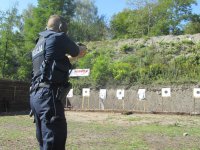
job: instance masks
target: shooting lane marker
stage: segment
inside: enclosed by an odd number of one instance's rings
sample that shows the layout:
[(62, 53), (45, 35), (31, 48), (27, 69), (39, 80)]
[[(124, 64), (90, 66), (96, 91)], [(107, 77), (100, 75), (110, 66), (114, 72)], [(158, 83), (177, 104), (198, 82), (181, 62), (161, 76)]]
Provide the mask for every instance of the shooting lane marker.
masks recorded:
[(104, 110), (104, 102), (106, 99), (106, 91), (107, 93), (106, 89), (100, 89), (99, 96), (99, 108), (100, 110)]
[(82, 91), (82, 97), (83, 95), (82, 104), (82, 110), (84, 107), (84, 98), (87, 97), (88, 97), (88, 110), (89, 108), (90, 104), (89, 106), (90, 94), (90, 88), (83, 88)]
[(90, 74), (90, 69), (71, 69), (73, 70), (69, 70), (70, 76), (71, 77), (83, 77), (91, 75)]
[(118, 100), (122, 100), (122, 105), (123, 111), (125, 107), (125, 103), (123, 97), (124, 99), (124, 89), (117, 89), (116, 96), (118, 99)]
[(163, 98), (170, 98), (171, 96), (171, 88), (162, 88), (162, 113), (163, 111)]
[(196, 112), (196, 99), (199, 99), (200, 97), (200, 88), (194, 88), (193, 91), (193, 109), (194, 113), (193, 111), (194, 115)]
[(143, 111), (146, 112), (146, 94), (145, 96), (146, 89), (138, 89), (138, 99), (141, 103), (142, 101), (143, 107)]

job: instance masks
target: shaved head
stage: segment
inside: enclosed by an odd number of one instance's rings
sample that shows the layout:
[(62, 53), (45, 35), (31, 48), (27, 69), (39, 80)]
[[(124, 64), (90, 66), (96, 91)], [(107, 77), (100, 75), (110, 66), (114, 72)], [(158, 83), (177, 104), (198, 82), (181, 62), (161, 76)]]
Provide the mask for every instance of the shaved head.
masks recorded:
[(67, 25), (65, 21), (63, 20), (65, 19), (58, 15), (54, 15), (50, 16), (50, 17), (47, 23), (47, 29), (54, 30), (52, 31), (59, 32), (65, 32), (66, 34), (67, 30)]

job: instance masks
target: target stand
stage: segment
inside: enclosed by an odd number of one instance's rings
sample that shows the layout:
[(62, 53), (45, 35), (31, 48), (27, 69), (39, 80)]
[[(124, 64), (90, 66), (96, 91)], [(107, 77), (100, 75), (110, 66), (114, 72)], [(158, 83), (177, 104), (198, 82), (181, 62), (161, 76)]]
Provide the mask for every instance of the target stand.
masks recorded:
[(193, 91), (193, 114), (194, 114), (198, 113), (196, 111), (196, 99), (200, 99), (200, 88), (194, 88)]
[(116, 93), (116, 97), (119, 98), (117, 99), (122, 101), (122, 108), (124, 111), (125, 107), (124, 94), (124, 89), (118, 89)]
[[(161, 108), (162, 112), (164, 112), (164, 99), (168, 98), (169, 100), (171, 100), (171, 88), (162, 88), (162, 104), (161, 104), (162, 106), (161, 107), (163, 107)], [(171, 111), (171, 107), (170, 107), (170, 111)], [(171, 105), (170, 105), (171, 106)]]
[(82, 97), (83, 95), (82, 102), (82, 109), (84, 109), (85, 99), (86, 97), (87, 99), (87, 109), (91, 108), (90, 107), (90, 89), (88, 88), (83, 88), (82, 91)]

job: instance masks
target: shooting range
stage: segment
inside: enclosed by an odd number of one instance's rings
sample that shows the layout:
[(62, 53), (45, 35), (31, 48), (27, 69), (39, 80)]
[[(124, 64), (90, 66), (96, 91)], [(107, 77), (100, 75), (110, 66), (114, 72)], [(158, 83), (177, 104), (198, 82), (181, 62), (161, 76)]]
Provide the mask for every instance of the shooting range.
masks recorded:
[(36, 150), (40, 149), (71, 150), (200, 150), (200, 0), (64, 0), (2, 0), (0, 7), (0, 150)]
[[(104, 110), (119, 110), (136, 111), (155, 112), (160, 112), (165, 111), (169, 112), (190, 113), (200, 113), (200, 89), (188, 86), (183, 88), (185, 89), (184, 91), (182, 87), (167, 88), (159, 87), (153, 87), (146, 89), (134, 89), (130, 90), (116, 89), (109, 89), (93, 90), (91, 95), (91, 89), (87, 88), (83, 89), (81, 96), (77, 95), (73, 93), (73, 89), (72, 88), (67, 96), (74, 107), (74, 109), (81, 110), (81, 109)], [(5, 81), (1, 81), (0, 86), (1, 84), (1, 97), (0, 104), (1, 102), (1, 107), (0, 111), (2, 112), (18, 110), (23, 110), (28, 108), (28, 98), (29, 84), (25, 83)], [(174, 90), (173, 95), (171, 95), (171, 90)], [(143, 103), (147, 102), (144, 110), (144, 104)], [(24, 101), (22, 101), (21, 97), (24, 97)], [(127, 103), (123, 103), (124, 100)], [(124, 94), (126, 90), (126, 95)]]

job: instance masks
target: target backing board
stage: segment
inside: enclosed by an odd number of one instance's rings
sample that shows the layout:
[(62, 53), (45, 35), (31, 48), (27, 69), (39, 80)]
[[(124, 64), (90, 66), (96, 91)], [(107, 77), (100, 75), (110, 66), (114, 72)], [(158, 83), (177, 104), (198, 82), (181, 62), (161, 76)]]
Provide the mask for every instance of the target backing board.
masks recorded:
[(162, 97), (171, 97), (171, 88), (162, 88)]
[(89, 97), (90, 95), (90, 88), (83, 88), (82, 91), (82, 96), (85, 97)]
[(99, 98), (103, 99), (104, 101), (106, 98), (106, 91), (107, 93), (106, 89), (100, 89)]
[(193, 91), (193, 97), (196, 98), (200, 98), (200, 88), (194, 88)]
[(67, 98), (72, 98), (73, 96), (73, 89), (70, 89), (69, 93), (67, 94)]
[(122, 100), (124, 96), (124, 89), (118, 89), (116, 93), (116, 98), (117, 96), (118, 100)]
[(139, 100), (145, 100), (146, 98), (145, 94), (146, 90), (147, 89), (139, 89), (138, 92), (138, 96)]

